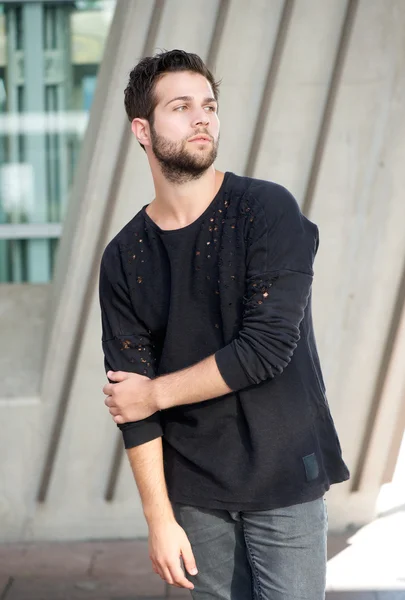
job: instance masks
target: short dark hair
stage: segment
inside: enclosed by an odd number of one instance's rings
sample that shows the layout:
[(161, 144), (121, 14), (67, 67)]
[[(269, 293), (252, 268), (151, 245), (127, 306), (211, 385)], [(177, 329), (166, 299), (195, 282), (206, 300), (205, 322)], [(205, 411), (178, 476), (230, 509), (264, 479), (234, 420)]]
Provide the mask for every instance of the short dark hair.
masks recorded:
[(177, 49), (169, 51), (161, 51), (151, 57), (144, 57), (130, 72), (128, 84), (124, 92), (124, 102), (127, 115), (130, 122), (135, 118), (142, 118), (146, 119), (153, 125), (153, 113), (157, 103), (157, 98), (155, 94), (155, 87), (157, 82), (164, 73), (184, 71), (189, 71), (200, 74), (206, 78), (210, 84), (215, 98), (218, 101), (220, 82), (216, 82), (213, 75), (200, 57), (196, 54)]

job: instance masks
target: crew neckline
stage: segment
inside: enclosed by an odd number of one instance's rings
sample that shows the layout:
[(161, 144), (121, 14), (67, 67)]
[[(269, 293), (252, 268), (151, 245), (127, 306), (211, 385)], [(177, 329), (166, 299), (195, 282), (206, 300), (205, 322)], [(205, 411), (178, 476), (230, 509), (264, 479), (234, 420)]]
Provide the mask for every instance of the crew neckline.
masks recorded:
[(149, 224), (152, 227), (156, 230), (161, 234), (167, 235), (185, 232), (191, 229), (201, 222), (207, 215), (211, 210), (223, 193), (226, 184), (230, 173), (229, 171), (225, 171), (223, 180), (216, 194), (210, 203), (204, 211), (199, 217), (189, 224), (183, 227), (174, 229), (162, 229), (153, 221), (151, 217), (147, 214), (146, 209), (149, 204), (144, 205), (141, 210), (144, 218)]

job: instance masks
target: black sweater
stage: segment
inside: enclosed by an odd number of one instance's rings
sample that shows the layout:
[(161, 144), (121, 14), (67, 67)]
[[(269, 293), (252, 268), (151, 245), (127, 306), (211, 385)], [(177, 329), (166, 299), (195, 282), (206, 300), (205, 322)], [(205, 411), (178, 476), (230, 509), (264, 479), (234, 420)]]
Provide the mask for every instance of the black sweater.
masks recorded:
[(164, 464), (169, 496), (172, 501), (209, 508), (264, 510), (312, 500), (324, 494), (331, 484), (345, 480), (349, 477), (328, 405), (314, 335), (311, 312), (311, 289), (314, 259), (318, 246), (318, 228), (301, 213), (294, 198), (286, 189), (274, 183), (243, 177), (227, 172), (220, 190), (202, 215), (188, 226), (175, 230), (161, 230), (148, 215), (144, 206), (108, 245), (102, 259), (100, 275), (100, 296), (106, 369), (138, 372), (152, 378), (190, 366), (213, 354), (222, 377), (234, 392), (201, 403), (178, 406), (157, 413), (142, 421), (120, 425), (126, 449), (163, 435)]

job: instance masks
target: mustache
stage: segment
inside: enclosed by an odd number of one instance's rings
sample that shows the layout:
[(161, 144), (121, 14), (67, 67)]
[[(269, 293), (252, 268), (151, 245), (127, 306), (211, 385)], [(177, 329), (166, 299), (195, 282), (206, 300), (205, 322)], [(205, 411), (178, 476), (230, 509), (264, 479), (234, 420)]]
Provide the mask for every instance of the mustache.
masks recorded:
[(199, 130), (195, 131), (192, 135), (187, 138), (188, 139), (200, 135), (204, 135), (208, 137), (213, 141), (214, 141), (214, 139), (207, 129), (203, 129), (205, 130)]

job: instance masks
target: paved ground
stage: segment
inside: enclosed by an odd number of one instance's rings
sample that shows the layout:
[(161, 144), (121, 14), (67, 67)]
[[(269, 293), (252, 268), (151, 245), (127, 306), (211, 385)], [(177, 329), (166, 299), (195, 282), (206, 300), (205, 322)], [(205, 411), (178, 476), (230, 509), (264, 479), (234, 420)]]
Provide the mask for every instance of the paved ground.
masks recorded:
[[(172, 587), (166, 588), (161, 580), (151, 569), (148, 557), (146, 541), (121, 541), (112, 541), (49, 543), (50, 542), (9, 544), (0, 545), (0, 600), (162, 600), (166, 598), (173, 600), (190, 598), (189, 592)], [(379, 590), (365, 590), (357, 589), (351, 590), (329, 591), (326, 600), (405, 600), (405, 582), (402, 589)], [(348, 548), (347, 537), (330, 536), (328, 552), (330, 558), (343, 557)], [(405, 563), (405, 553), (401, 559)]]
[(333, 547), (335, 543), (345, 541), (331, 538), (330, 543), (331, 556), (328, 565), (327, 588), (330, 592), (329, 600), (337, 600), (341, 598), (364, 600), (405, 600), (405, 506), (401, 506), (381, 514), (379, 518), (347, 537), (345, 547)]

